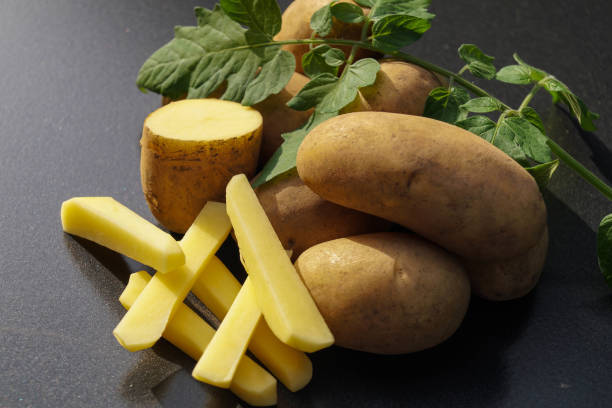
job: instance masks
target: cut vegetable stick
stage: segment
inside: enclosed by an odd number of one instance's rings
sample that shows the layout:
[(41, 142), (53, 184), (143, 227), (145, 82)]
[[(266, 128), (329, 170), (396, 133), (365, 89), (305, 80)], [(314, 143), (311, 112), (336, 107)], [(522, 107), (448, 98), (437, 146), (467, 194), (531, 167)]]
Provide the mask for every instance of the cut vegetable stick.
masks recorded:
[[(181, 304), (163, 333), (163, 337), (194, 359), (198, 360), (213, 337), (215, 330), (186, 305)], [(229, 389), (240, 398), (249, 404), (255, 406), (268, 406), (277, 404), (277, 384), (275, 379), (265, 370), (247, 356), (243, 356), (238, 365), (232, 382)], [(152, 278), (144, 270), (130, 275), (129, 282), (119, 299), (122, 305), (127, 309), (131, 307), (138, 296)]]
[(261, 317), (261, 313), (257, 304), (249, 278), (247, 278), (212, 340), (192, 372), (192, 376), (198, 380), (217, 386), (225, 388), (229, 387), (237, 366), (245, 351), (255, 329)]
[[(272, 333), (264, 319), (260, 319), (248, 347), (262, 364), (290, 390), (294, 392), (300, 390), (311, 381), (313, 370), (312, 364), (306, 354), (283, 343)], [(199, 298), (216, 317), (222, 320), (226, 314), (239, 291), (241, 286), (239, 282), (218, 258), (213, 257), (206, 269), (198, 279), (192, 288), (194, 295)]]
[(162, 274), (156, 273), (143, 292), (138, 298), (132, 308), (126, 313), (113, 332), (119, 343), (129, 351), (135, 351), (150, 347), (160, 338), (166, 326), (175, 311), (184, 299), (199, 276), (229, 233), (231, 226), (225, 212), (225, 205), (220, 203), (208, 202), (202, 210), (179, 244), (186, 255), (186, 263), (169, 274)]
[(110, 197), (76, 197), (63, 202), (61, 208), (61, 216), (63, 231), (90, 240), (136, 260), (163, 273), (177, 268), (185, 263), (185, 257), (179, 245), (170, 235)]
[(247, 272), (252, 279), (257, 302), (270, 328), (279, 339), (289, 345), (306, 352), (313, 352), (333, 344), (334, 338), (317, 307), (282, 246), (245, 175), (241, 174), (233, 177), (227, 185), (226, 193), (227, 211), (233, 225), (240, 252), (244, 260)]

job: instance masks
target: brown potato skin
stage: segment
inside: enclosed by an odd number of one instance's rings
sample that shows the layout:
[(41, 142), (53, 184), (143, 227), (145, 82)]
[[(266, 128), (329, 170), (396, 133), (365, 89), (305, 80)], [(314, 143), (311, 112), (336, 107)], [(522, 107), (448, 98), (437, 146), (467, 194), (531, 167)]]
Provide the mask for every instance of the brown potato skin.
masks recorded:
[[(297, 39), (306, 39), (311, 37), (312, 33), (310, 26), (310, 21), (312, 14), (322, 7), (330, 3), (330, 0), (294, 0), (282, 14), (282, 24), (281, 31), (274, 37), (277, 41)], [(362, 25), (345, 23), (334, 19), (332, 31), (326, 38), (340, 38), (352, 40), (359, 40), (361, 36)], [(284, 49), (294, 54), (296, 61), (296, 71), (300, 73), (304, 73), (301, 61), (303, 55), (309, 51), (309, 45), (291, 45), (283, 45)], [(359, 49), (356, 55), (356, 59), (371, 57), (377, 58), (380, 54), (367, 50)], [(342, 49), (347, 57), (350, 53), (351, 47), (345, 46), (336, 47)], [(356, 4), (353, 0), (342, 0), (338, 1)], [(364, 13), (368, 13), (370, 9), (362, 7)]]
[(324, 200), (305, 185), (294, 171), (276, 178), (270, 182), (260, 186), (255, 190), (259, 200), (284, 248), (292, 250), (292, 259), (296, 258), (305, 250), (319, 243), (342, 237), (372, 232), (386, 231), (390, 229), (392, 224), (386, 220), (332, 203)]
[(541, 275), (547, 255), (549, 238), (548, 229), (546, 228), (536, 245), (529, 249), (524, 253), (510, 259), (490, 262), (483, 262), (464, 260), (463, 262), (471, 282), (473, 293), (482, 298), (494, 301), (502, 301), (516, 299), (527, 295), (536, 285)]
[(414, 234), (408, 233), (377, 233), (341, 238), (319, 244), (305, 251), (294, 264), (304, 281), (336, 340), (336, 345), (356, 350), (381, 354), (398, 354), (414, 352), (432, 347), (444, 341), (454, 333), (464, 318), (470, 299), (470, 286), (468, 278), (457, 257)]
[(324, 199), (396, 222), (464, 258), (484, 260), (506, 259), (522, 253), (537, 243), (546, 224), (546, 208), (535, 180), (521, 166), (500, 150), (472, 133), (446, 123), (423, 117), (380, 112), (356, 112), (335, 117), (324, 122), (311, 131), (300, 146), (297, 157), (297, 167), (300, 178), (314, 191)]
[(343, 109), (342, 113), (365, 111), (374, 111), (398, 113), (414, 115), (423, 115), (426, 101), (429, 94), (433, 89), (444, 85), (443, 81), (433, 73), (421, 67), (407, 62), (390, 60), (380, 60), (380, 67), (375, 83), (371, 86), (360, 88), (359, 92), (354, 101)]

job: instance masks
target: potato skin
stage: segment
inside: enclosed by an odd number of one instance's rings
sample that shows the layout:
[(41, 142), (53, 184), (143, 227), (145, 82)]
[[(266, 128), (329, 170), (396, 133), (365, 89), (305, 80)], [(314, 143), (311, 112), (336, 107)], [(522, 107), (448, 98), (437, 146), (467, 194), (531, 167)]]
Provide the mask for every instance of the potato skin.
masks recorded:
[[(285, 40), (310, 38), (312, 34), (312, 30), (310, 27), (310, 21), (312, 14), (322, 7), (330, 3), (330, 0), (294, 0), (282, 14), (282, 24), (281, 31), (275, 36), (275, 40), (280, 41)], [(354, 40), (360, 40), (362, 25), (345, 23), (339, 21), (334, 18), (332, 30), (328, 37), (331, 38), (340, 38)], [(301, 61), (303, 55), (309, 51), (309, 45), (291, 45), (283, 45), (284, 49), (294, 54), (296, 61), (296, 71), (300, 73), (304, 73)], [(356, 59), (379, 56), (379, 54), (368, 50), (359, 49), (356, 55)], [(342, 49), (347, 57), (350, 53), (351, 47), (345, 46), (336, 47)], [(342, 0), (338, 1), (356, 4), (353, 0)], [(370, 9), (362, 7), (364, 13), (368, 13)]]
[(541, 275), (546, 258), (549, 240), (548, 229), (546, 228), (536, 245), (529, 249), (524, 253), (512, 258), (493, 262), (483, 262), (464, 260), (464, 265), (470, 279), (473, 293), (482, 298), (494, 301), (502, 301), (516, 299), (527, 295), (536, 285)]
[(256, 193), (260, 202), (284, 247), (293, 251), (292, 259), (296, 258), (305, 250), (316, 244), (334, 239), (352, 235), (389, 230), (392, 224), (386, 220), (332, 203), (324, 200), (305, 185), (295, 171), (278, 177), (270, 182), (256, 188)]
[(546, 209), (536, 182), (521, 166), (500, 150), (472, 133), (446, 123), (423, 117), (379, 112), (357, 112), (338, 116), (324, 122), (311, 131), (300, 146), (297, 157), (297, 167), (300, 178), (314, 191), (324, 199), (396, 222), (462, 257), (481, 261), (508, 258), (522, 253), (535, 244), (541, 235), (546, 222)]
[(351, 349), (380, 354), (397, 354), (414, 352), (435, 346), (450, 337), (460, 325), (467, 310), (470, 298), (470, 287), (468, 278), (459, 261), (455, 256), (414, 234), (408, 233), (376, 233), (337, 239), (319, 244), (307, 250), (298, 258), (295, 265), (334, 336), (337, 345)]

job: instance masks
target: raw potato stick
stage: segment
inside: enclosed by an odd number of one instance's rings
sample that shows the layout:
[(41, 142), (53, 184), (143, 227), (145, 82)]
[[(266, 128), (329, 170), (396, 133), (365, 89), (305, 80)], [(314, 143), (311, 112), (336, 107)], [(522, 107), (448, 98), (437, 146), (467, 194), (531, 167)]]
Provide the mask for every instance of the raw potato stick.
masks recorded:
[(242, 174), (233, 177), (228, 184), (226, 192), (227, 212), (231, 220), (242, 257), (248, 273), (253, 282), (257, 302), (270, 328), (281, 341), (302, 351), (313, 352), (332, 345), (334, 338), (318, 310), (316, 305), (297, 273), (274, 231), (246, 177)]
[(141, 263), (150, 266), (163, 273), (173, 270), (185, 263), (185, 257), (179, 245), (171, 236), (120, 203), (110, 197), (76, 197), (63, 202), (61, 208), (61, 216), (63, 231), (90, 240), (136, 260)]
[(250, 279), (248, 277), (219, 327), (213, 338), (196, 365), (192, 373), (193, 377), (200, 381), (224, 388), (229, 388), (237, 366), (245, 352), (248, 344), (261, 317), (261, 312), (256, 302)]
[[(181, 304), (164, 331), (163, 337), (194, 359), (198, 361), (216, 331), (186, 305)], [(249, 404), (255, 406), (269, 406), (277, 404), (277, 382), (270, 374), (247, 356), (243, 356), (238, 365), (233, 379), (229, 389), (240, 398)], [(122, 305), (128, 310), (152, 278), (144, 270), (130, 275), (129, 282), (119, 299)]]
[(225, 213), (225, 205), (220, 203), (208, 202), (204, 207), (193, 224), (179, 243), (186, 256), (186, 263), (170, 274), (162, 274), (156, 273), (141, 295), (119, 323), (113, 333), (121, 345), (130, 351), (138, 351), (152, 346), (161, 336), (168, 322), (214, 254), (228, 235), (231, 227), (229, 220)]
[[(292, 392), (296, 392), (306, 386), (311, 381), (313, 370), (312, 364), (306, 354), (287, 345), (279, 340), (272, 332), (264, 319), (260, 319), (248, 347), (258, 360)], [(192, 291), (219, 320), (223, 319), (241, 288), (240, 284), (234, 276), (217, 257), (213, 257), (206, 269), (192, 287)]]

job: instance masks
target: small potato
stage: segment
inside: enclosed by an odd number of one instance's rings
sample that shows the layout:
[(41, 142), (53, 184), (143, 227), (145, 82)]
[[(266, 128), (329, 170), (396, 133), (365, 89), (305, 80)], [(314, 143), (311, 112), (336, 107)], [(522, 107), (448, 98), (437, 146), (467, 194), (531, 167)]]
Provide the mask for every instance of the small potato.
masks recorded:
[(335, 337), (337, 345), (351, 349), (380, 354), (398, 354), (418, 351), (435, 346), (450, 337), (460, 325), (467, 310), (470, 298), (470, 286), (468, 278), (457, 257), (412, 233), (377, 233), (348, 237), (322, 243), (307, 250), (298, 258), (295, 265)]
[(257, 196), (285, 249), (293, 250), (292, 259), (297, 258), (303, 251), (316, 244), (334, 239), (352, 235), (390, 230), (391, 223), (380, 218), (344, 207), (324, 200), (310, 189), (301, 181), (296, 172), (292, 172), (260, 186), (256, 189)]
[(546, 208), (537, 184), (527, 171), (502, 151), (472, 133), (449, 124), (424, 117), (380, 112), (355, 112), (332, 118), (315, 127), (302, 142), (297, 155), (297, 167), (299, 175), (306, 185), (326, 200), (396, 222), (462, 257), (481, 261), (506, 259), (523, 253), (538, 242), (546, 223)]
[(485, 299), (496, 301), (512, 300), (525, 296), (535, 287), (541, 275), (546, 258), (549, 238), (547, 227), (537, 244), (519, 256), (504, 260), (491, 262), (483, 262), (464, 260), (464, 265), (470, 279), (473, 293)]

